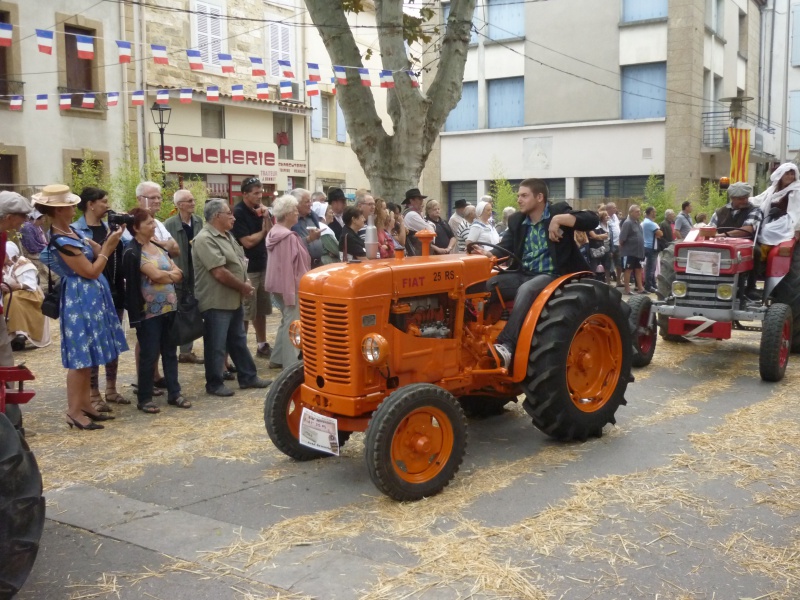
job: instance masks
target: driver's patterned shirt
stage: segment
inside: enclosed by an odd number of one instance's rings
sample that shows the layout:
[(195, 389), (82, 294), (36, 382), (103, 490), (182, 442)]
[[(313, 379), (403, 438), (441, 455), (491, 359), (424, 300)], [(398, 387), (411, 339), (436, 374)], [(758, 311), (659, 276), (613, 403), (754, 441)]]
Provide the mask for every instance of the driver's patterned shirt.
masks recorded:
[(527, 230), (523, 251), (522, 262), (523, 271), (527, 273), (540, 274), (549, 274), (555, 271), (553, 261), (549, 251), (548, 228), (544, 222), (549, 222), (550, 212), (548, 202), (541, 219), (537, 223), (533, 223), (527, 215), (523, 223)]

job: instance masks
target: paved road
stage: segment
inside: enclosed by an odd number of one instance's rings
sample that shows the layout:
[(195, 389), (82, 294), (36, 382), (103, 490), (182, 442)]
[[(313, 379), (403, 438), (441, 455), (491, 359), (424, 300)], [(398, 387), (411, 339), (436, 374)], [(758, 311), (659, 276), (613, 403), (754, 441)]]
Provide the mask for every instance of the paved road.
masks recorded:
[[(181, 365), (181, 382), (197, 402), (188, 412), (166, 406), (159, 416), (144, 415), (131, 406), (117, 408), (117, 419), (102, 432), (70, 432), (63, 423), (64, 378), (54, 349), (26, 353), (25, 358), (39, 376), (37, 397), (26, 412), (27, 425), (38, 433), (31, 441), (44, 475), (49, 515), (38, 560), (20, 599), (105, 598), (136, 599), (387, 598), (741, 599), (800, 598), (800, 393), (800, 360), (794, 359), (782, 384), (763, 384), (758, 377), (758, 334), (746, 333), (727, 343), (701, 345), (659, 345), (653, 365), (637, 372), (615, 426), (606, 428), (604, 437), (581, 444), (555, 444), (535, 429), (519, 405), (500, 416), (470, 422), (468, 454), (455, 482), (437, 497), (412, 504), (397, 504), (379, 495), (367, 476), (361, 435), (352, 436), (341, 457), (295, 464), (271, 446), (262, 424), (263, 395), (249, 390), (225, 400), (202, 395), (202, 367)], [(132, 381), (132, 356), (125, 357), (121, 380)]]

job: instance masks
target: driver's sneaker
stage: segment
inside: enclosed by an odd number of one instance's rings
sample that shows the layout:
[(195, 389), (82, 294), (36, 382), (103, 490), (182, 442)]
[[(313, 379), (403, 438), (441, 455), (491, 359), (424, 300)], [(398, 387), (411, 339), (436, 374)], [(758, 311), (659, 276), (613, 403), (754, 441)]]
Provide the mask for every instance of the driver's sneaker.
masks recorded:
[(506, 368), (510, 368), (512, 360), (512, 355), (511, 351), (508, 347), (503, 344), (495, 344), (494, 348), (497, 354), (500, 359), (501, 363), (498, 367)]

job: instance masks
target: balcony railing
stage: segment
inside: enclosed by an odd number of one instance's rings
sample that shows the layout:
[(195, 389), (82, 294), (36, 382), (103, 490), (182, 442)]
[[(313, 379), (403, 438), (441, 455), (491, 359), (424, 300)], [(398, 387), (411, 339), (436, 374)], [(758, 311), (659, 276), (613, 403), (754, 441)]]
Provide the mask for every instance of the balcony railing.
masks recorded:
[(107, 101), (106, 94), (92, 90), (63, 87), (58, 87), (58, 91), (59, 95), (64, 94), (71, 94), (71, 108), (82, 108), (83, 98), (84, 94), (89, 93), (93, 93), (95, 96), (94, 108), (87, 108), (83, 110), (94, 110), (103, 111), (107, 110)]
[[(734, 126), (730, 111), (716, 111), (714, 112), (706, 112), (702, 114), (703, 132), (703, 145), (712, 148), (725, 148), (729, 147), (728, 127)], [(772, 134), (776, 133), (774, 127), (766, 120), (753, 113), (744, 111), (738, 121), (752, 125), (766, 133)]]
[(0, 78), (0, 102), (9, 102), (12, 95), (23, 95), (24, 82), (11, 80), (3, 78)]

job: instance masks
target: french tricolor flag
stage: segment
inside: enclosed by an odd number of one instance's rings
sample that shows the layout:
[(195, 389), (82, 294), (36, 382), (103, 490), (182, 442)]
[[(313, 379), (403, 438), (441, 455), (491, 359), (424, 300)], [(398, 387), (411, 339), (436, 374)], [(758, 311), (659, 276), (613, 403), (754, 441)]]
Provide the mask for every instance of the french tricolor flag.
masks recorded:
[(410, 70), (406, 71), (408, 75), (411, 80), (411, 83), (412, 87), (417, 88), (421, 87), (420, 86), (419, 81), (416, 75), (413, 71)]
[(292, 83), (289, 81), (280, 81), (280, 95), (281, 99), (291, 99), (293, 95), (292, 87)]
[(36, 110), (48, 110), (48, 94), (40, 94), (36, 96)]
[(156, 93), (156, 104), (169, 104), (169, 90), (165, 89), (159, 89)]
[(138, 91), (134, 91), (132, 95), (132, 105), (137, 106), (144, 105), (144, 91), (140, 90)]
[(12, 41), (13, 27), (10, 23), (4, 23), (0, 22), (0, 47), (7, 47), (11, 46)]
[(119, 63), (131, 63), (131, 42), (125, 41), (116, 40), (116, 44), (118, 48)]
[(94, 52), (93, 39), (91, 36), (75, 35), (77, 46), (77, 52), (78, 58), (90, 60), (94, 58)]
[(392, 72), (391, 70), (380, 70), (380, 87), (383, 88), (390, 89), (395, 87)]
[(162, 45), (151, 44), (151, 49), (153, 60), (155, 64), (169, 64), (166, 46)]
[(23, 96), (19, 95), (11, 96), (9, 107), (10, 110), (15, 110), (17, 111), (22, 110)]
[(93, 109), (95, 106), (95, 93), (87, 93), (83, 95), (81, 107), (88, 109)]
[(318, 63), (313, 63), (309, 62), (307, 63), (308, 69), (308, 73), (309, 81), (317, 82), (321, 81), (320, 71)]
[(282, 71), (283, 76), (291, 79), (294, 78), (294, 73), (291, 64), (290, 60), (277, 60), (278, 64)]
[(240, 101), (244, 99), (243, 86), (242, 84), (235, 84), (231, 86), (232, 96), (233, 101)]
[(369, 71), (369, 69), (365, 68), (359, 68), (358, 70), (363, 86), (371, 86), (371, 81)]
[(341, 85), (347, 85), (347, 81), (346, 68), (343, 66), (333, 66), (334, 75), (337, 83)]
[(337, 90), (336, 89), (336, 77), (331, 77), (331, 93), (332, 95), (336, 95)]
[(181, 103), (187, 104), (192, 102), (192, 96), (193, 90), (190, 88), (181, 88), (179, 98)]
[(319, 95), (319, 87), (317, 82), (308, 80), (306, 83), (306, 91), (308, 96), (314, 96)]
[(39, 52), (49, 55), (53, 54), (52, 53), (54, 36), (54, 32), (49, 30), (35, 29)]
[(63, 110), (67, 110), (71, 109), (72, 103), (72, 94), (61, 94), (59, 101), (59, 107)]
[(206, 100), (209, 102), (217, 102), (219, 99), (219, 87), (215, 85), (208, 85), (206, 91)]
[(234, 73), (234, 67), (231, 54), (224, 54), (220, 53), (218, 56), (221, 67), (223, 73)]
[(188, 62), (189, 62), (190, 70), (203, 70), (203, 65), (201, 55), (199, 50), (191, 49), (187, 49), (186, 51)]
[(262, 58), (258, 57), (250, 57), (251, 64), (252, 70), (252, 76), (265, 76), (266, 72), (264, 67)]
[(108, 92), (107, 97), (107, 105), (108, 107), (112, 107), (117, 106), (119, 98), (119, 92)]
[(257, 99), (269, 99), (269, 88), (267, 83), (257, 83), (256, 85)]

